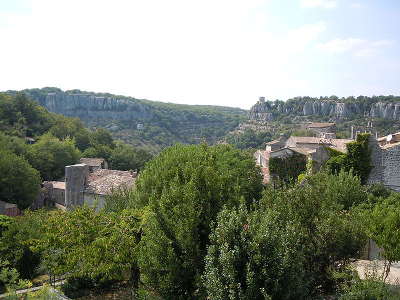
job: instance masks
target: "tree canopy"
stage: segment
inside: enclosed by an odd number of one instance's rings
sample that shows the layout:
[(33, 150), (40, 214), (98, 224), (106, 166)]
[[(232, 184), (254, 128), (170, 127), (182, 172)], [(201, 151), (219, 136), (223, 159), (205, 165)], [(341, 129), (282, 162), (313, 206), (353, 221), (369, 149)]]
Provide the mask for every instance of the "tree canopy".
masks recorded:
[(11, 203), (16, 203), (19, 209), (24, 209), (30, 206), (38, 194), (41, 182), (39, 172), (33, 168), (24, 158), (8, 151), (0, 148), (0, 200)]
[(138, 179), (133, 206), (143, 207), (147, 206), (152, 210), (146, 226), (146, 233), (143, 237), (141, 243), (143, 248), (139, 256), (139, 265), (145, 282), (167, 298), (174, 296), (175, 299), (190, 299), (201, 286), (200, 276), (204, 268), (203, 259), (206, 253), (212, 223), (221, 209), (225, 206), (230, 207), (238, 206), (241, 202), (250, 205), (261, 197), (262, 184), (260, 172), (255, 166), (254, 160), (249, 154), (225, 145), (210, 147), (204, 144), (197, 146), (177, 145), (167, 149), (148, 163)]
[(60, 140), (49, 133), (42, 136), (41, 137), (38, 142), (31, 146), (28, 153), (28, 159), (32, 166), (39, 171), (44, 180), (56, 180), (64, 175), (65, 166), (77, 163), (81, 155), (78, 149), (76, 149), (74, 142), (70, 139)]

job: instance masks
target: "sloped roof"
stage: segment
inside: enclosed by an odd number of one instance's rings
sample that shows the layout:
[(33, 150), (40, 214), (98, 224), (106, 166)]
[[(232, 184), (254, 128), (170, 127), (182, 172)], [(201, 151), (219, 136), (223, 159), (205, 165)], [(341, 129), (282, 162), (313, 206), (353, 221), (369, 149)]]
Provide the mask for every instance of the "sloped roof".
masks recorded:
[(282, 141), (278, 139), (279, 140), (274, 140), (266, 143), (266, 145), (271, 145), (275, 144), (282, 143)]
[(65, 190), (65, 182), (57, 181), (50, 181), (50, 182), (53, 186), (54, 189), (58, 189)]
[(3, 201), (0, 200), (0, 206), (3, 207), (5, 208), (3, 209), (17, 208), (17, 205), (12, 203), (10, 203)]
[(353, 141), (354, 140), (348, 139), (327, 139), (316, 137), (303, 137), (291, 136), (290, 138), (294, 143), (298, 144), (319, 144), (323, 145), (323, 144), (331, 147), (342, 152), (344, 152), (348, 149), (346, 149), (346, 144), (347, 144)]
[(316, 152), (316, 150), (314, 149), (306, 148), (290, 147), (291, 148), (287, 148), (293, 151), (301, 154), (307, 156), (309, 154)]
[(80, 163), (88, 165), (92, 167), (100, 167), (104, 160), (103, 158), (81, 158), (80, 161)]
[(129, 171), (124, 171), (103, 169), (99, 169), (94, 172), (89, 174), (87, 182), (87, 187), (85, 191), (91, 193), (103, 195), (111, 194), (113, 190), (121, 188), (127, 188), (131, 187), (134, 183), (136, 179), (136, 174)]
[(400, 142), (397, 142), (393, 143), (388, 143), (384, 145), (379, 146), (383, 149), (386, 149), (398, 146), (400, 145)]

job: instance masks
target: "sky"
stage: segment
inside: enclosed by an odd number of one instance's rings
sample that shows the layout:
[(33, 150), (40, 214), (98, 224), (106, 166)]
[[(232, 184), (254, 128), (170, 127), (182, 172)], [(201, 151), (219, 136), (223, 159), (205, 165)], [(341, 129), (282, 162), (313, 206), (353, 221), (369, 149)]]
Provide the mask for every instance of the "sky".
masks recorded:
[(0, 91), (51, 86), (59, 88), (111, 93), (145, 99), (188, 104), (207, 104), (249, 108), (262, 96), (269, 100), (286, 99), (298, 96), (315, 96), (400, 95), (400, 0), (101, 0), (0, 0)]

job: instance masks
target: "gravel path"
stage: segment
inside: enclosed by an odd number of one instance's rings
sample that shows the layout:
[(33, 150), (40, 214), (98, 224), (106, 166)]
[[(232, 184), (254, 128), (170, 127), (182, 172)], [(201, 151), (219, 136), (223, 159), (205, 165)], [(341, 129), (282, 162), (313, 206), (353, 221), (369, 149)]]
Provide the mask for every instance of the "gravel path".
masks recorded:
[[(367, 260), (359, 260), (354, 263), (354, 265), (360, 277), (363, 279), (369, 276), (373, 276), (373, 275), (381, 277), (383, 273), (384, 265), (384, 260), (375, 260), (371, 261)], [(393, 285), (400, 285), (400, 263), (392, 263), (389, 274), (386, 281)]]

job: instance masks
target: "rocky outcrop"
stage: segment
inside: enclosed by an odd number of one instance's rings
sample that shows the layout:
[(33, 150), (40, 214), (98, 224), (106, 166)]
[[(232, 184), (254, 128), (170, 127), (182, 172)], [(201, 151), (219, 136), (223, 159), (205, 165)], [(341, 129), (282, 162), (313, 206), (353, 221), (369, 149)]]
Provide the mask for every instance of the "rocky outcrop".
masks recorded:
[(341, 119), (359, 117), (384, 118), (390, 120), (400, 120), (400, 102), (380, 102), (372, 103), (342, 102), (326, 100), (320, 100), (306, 101), (302, 100), (283, 102), (281, 101), (271, 102), (259, 100), (250, 110), (250, 120), (261, 121), (269, 121), (274, 120), (278, 117), (283, 115), (304, 116), (325, 116), (330, 117), (333, 119)]
[(84, 120), (91, 119), (108, 119), (121, 120), (148, 119), (154, 117), (150, 107), (138, 101), (128, 99), (109, 97), (103, 97), (86, 94), (70, 94), (61, 92), (59, 93), (50, 93), (41, 99), (37, 99), (42, 106), (49, 110), (49, 111), (67, 116), (80, 118)]

